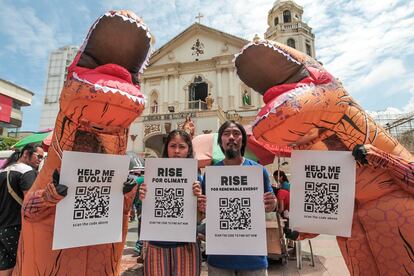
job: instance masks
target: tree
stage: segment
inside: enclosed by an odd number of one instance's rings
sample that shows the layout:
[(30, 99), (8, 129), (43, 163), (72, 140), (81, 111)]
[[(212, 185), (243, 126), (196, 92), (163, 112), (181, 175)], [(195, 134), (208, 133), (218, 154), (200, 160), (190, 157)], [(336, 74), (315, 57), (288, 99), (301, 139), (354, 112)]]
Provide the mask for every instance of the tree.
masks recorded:
[(10, 150), (12, 146), (18, 142), (19, 140), (15, 138), (9, 137), (0, 137), (0, 150)]

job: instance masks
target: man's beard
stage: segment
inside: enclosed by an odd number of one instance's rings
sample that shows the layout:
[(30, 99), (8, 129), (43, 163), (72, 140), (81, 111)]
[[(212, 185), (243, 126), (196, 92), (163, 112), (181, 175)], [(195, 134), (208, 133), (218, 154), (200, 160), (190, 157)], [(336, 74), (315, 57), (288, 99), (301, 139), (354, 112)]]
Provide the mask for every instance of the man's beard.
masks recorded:
[(224, 154), (227, 159), (234, 159), (240, 156), (240, 152), (238, 150), (231, 148), (230, 149), (226, 149)]

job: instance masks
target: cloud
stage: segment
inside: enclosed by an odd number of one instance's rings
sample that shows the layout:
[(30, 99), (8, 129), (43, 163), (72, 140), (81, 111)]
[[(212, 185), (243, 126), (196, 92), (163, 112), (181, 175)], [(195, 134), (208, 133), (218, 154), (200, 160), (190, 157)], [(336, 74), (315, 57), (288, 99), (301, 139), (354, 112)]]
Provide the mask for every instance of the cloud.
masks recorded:
[(35, 10), (29, 7), (18, 7), (2, 3), (2, 12), (3, 16), (0, 17), (0, 24), (2, 27), (0, 31), (7, 39), (4, 43), (3, 47), (10, 53), (19, 54), (31, 59), (41, 59), (46, 57), (51, 49), (54, 49), (60, 46), (56, 37), (56, 33), (53, 26), (41, 20), (36, 14)]
[(412, 84), (411, 89), (409, 91), (411, 95), (411, 97), (408, 103), (403, 107), (403, 111), (408, 113), (409, 112), (414, 112), (414, 84)]
[[(362, 99), (362, 105), (367, 104), (372, 109), (383, 109), (393, 105), (402, 110), (412, 110), (414, 105), (414, 89), (412, 83), (414, 76), (414, 61), (405, 61), (414, 51), (414, 1), (404, 0), (383, 0), (379, 1), (365, 0), (294, 0), (304, 8), (303, 19), (314, 31), (317, 58), (323, 62), (328, 71), (341, 80), (356, 99)], [(91, 23), (103, 12), (112, 9), (129, 9), (142, 16), (156, 38), (157, 49), (197, 21), (195, 17), (200, 11), (204, 16), (201, 23), (216, 29), (250, 40), (258, 33), (262, 38), (268, 27), (267, 15), (276, 0), (225, 0), (208, 2), (199, 0), (165, 0), (161, 1), (149, 0), (134, 1), (126, 0), (88, 1), (70, 1), (66, 4), (57, 4), (53, 2), (19, 0), (15, 1), (0, 0), (3, 15), (0, 19), (0, 41), (1, 45), (0, 56), (5, 57), (23, 55), (38, 71), (26, 73), (27, 79), (32, 78), (30, 88), (36, 87), (36, 91), (43, 87), (47, 58), (50, 51), (68, 44), (80, 45)], [(21, 75), (10, 73), (7, 78), (21, 79)], [(37, 106), (42, 101), (39, 92), (33, 106)], [(376, 104), (372, 103), (371, 95), (376, 95)], [(24, 65), (17, 70), (24, 71)]]
[(391, 107), (387, 107), (385, 110), (377, 111), (367, 111), (368, 114), (373, 117), (376, 118), (380, 117), (386, 115), (384, 116), (391, 115), (397, 115), (402, 114), (402, 111), (399, 109)]
[(389, 58), (376, 65), (378, 66), (372, 67), (372, 71), (368, 71), (368, 74), (360, 79), (358, 82), (361, 90), (369, 88), (371, 86), (377, 85), (383, 82), (386, 82), (390, 80), (394, 81), (404, 74), (405, 74), (406, 70), (404, 66), (403, 61), (399, 59)]

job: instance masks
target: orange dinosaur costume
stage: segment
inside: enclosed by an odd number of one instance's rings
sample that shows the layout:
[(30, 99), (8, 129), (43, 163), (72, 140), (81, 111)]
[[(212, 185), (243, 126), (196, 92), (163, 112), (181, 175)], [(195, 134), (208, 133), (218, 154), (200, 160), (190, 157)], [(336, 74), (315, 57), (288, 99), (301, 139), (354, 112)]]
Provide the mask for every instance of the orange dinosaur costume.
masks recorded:
[(23, 210), (22, 231), (14, 275), (120, 275), (120, 263), (128, 226), (128, 214), (135, 195), (136, 188), (129, 192), (125, 193), (123, 215), (123, 242), (58, 250), (52, 250), (52, 244), (56, 205), (63, 197), (59, 192), (62, 185), (51, 182), (52, 174), (56, 168), (60, 168), (62, 151), (78, 151), (108, 154), (125, 154), (129, 126), (143, 111), (145, 102), (138, 85), (138, 76), (145, 66), (149, 57), (151, 36), (147, 28), (135, 14), (126, 11), (108, 12), (97, 20), (91, 28), (85, 41), (68, 70), (68, 76), (61, 93), (60, 108), (56, 121), (53, 140), (48, 152), (48, 158), (33, 186), (24, 199)]
[(339, 81), (330, 75), (318, 62), (302, 53), (285, 45), (263, 40), (248, 44), (234, 59), (240, 79), (249, 86), (264, 96), (265, 105), (259, 113), (253, 129), (254, 136), (264, 143), (280, 145), (290, 145), (296, 149), (311, 150), (347, 150), (351, 151), (355, 148), (354, 154), (359, 162), (356, 171), (356, 192), (352, 234), (350, 238), (337, 237), (341, 251), (351, 275), (411, 275), (414, 271), (414, 174), (413, 156), (394, 138), (372, 120), (344, 89)]

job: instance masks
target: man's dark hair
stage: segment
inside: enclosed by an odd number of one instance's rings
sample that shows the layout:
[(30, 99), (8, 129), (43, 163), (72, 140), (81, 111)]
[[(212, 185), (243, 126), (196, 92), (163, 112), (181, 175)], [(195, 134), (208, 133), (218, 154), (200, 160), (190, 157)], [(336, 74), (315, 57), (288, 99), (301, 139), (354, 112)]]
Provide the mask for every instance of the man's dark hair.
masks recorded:
[(178, 129), (171, 131), (168, 135), (164, 144), (162, 155), (163, 158), (168, 158), (168, 145), (172, 138), (176, 136), (180, 136), (188, 146), (189, 148), (186, 158), (192, 158), (194, 157), (193, 152), (193, 148), (191, 138), (189, 134), (183, 130), (179, 129)]
[(242, 134), (242, 141), (241, 152), (241, 156), (244, 156), (246, 145), (247, 147), (247, 135), (245, 130), (243, 126), (239, 123), (233, 120), (228, 120), (221, 125), (218, 131), (218, 139), (217, 141), (219, 145), (222, 152), (225, 153), (225, 151), (222, 146), (222, 142), (221, 137), (222, 136), (225, 129), (229, 127), (233, 124), (239, 129)]
[(32, 156), (35, 151), (36, 153), (37, 148), (42, 147), (38, 144), (30, 143), (31, 144), (26, 144), (21, 150), (17, 149), (6, 161), (1, 168), (2, 169), (3, 169), (17, 162), (22, 155), (23, 157), (24, 152), (27, 151), (29, 152), (29, 156)]

